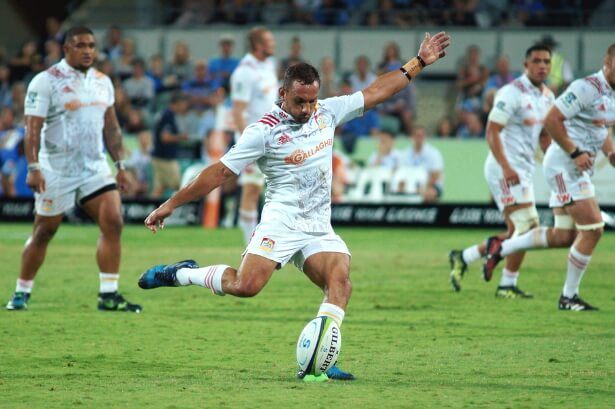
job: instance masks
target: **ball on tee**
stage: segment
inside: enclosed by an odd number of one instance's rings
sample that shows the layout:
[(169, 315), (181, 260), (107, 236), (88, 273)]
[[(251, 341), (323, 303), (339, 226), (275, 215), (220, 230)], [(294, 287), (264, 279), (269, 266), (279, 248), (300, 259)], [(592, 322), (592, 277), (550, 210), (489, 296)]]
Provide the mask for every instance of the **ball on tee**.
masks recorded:
[(339, 326), (332, 318), (324, 316), (320, 316), (309, 322), (302, 331), (297, 343), (297, 350), (296, 348), (297, 359), (300, 369), (308, 375), (313, 375), (317, 376), (326, 371), (336, 363), (341, 349), (341, 332)]

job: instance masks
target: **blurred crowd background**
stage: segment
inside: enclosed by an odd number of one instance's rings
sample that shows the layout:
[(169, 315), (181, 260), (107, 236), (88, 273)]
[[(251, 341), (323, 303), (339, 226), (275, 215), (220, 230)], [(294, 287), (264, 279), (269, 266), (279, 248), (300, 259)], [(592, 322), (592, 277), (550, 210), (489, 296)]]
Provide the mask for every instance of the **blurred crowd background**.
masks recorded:
[[(55, 14), (30, 18), (32, 29), (18, 48), (3, 38), (0, 44), (0, 150), (1, 196), (33, 196), (25, 184), (26, 162), (23, 153), (24, 122), (23, 107), (27, 85), (35, 75), (62, 60), (63, 32), (74, 23), (86, 23), (97, 29), (98, 57), (96, 68), (111, 77), (115, 88), (115, 106), (128, 148), (127, 161), (133, 180), (125, 197), (162, 198), (172, 193), (173, 189), (160, 189), (153, 185), (152, 159), (160, 153), (161, 134), (171, 123), (176, 126), (182, 140), (172, 151), (183, 172), (194, 165), (202, 167), (211, 161), (211, 135), (223, 135), (225, 147), (233, 144), (233, 125), (230, 113), (229, 77), (246, 51), (243, 32), (237, 33), (232, 27), (260, 25), (282, 30), (287, 39), (276, 51), (280, 79), (287, 67), (300, 61), (307, 61), (318, 67), (321, 74), (321, 98), (351, 93), (362, 89), (382, 73), (399, 68), (408, 58), (400, 49), (409, 48), (402, 37), (394, 35), (378, 49), (379, 59), (371, 58), (360, 49), (354, 50), (351, 68), (342, 69), (337, 55), (326, 56), (316, 61), (304, 57), (305, 33), (322, 30), (364, 27), (363, 30), (376, 30), (380, 27), (402, 29), (427, 26), (430, 31), (470, 27), (475, 30), (497, 27), (541, 27), (531, 42), (545, 44), (553, 50), (553, 69), (548, 85), (558, 94), (577, 75), (567, 55), (559, 50), (559, 39), (545, 32), (544, 27), (559, 26), (582, 32), (587, 26), (600, 27), (608, 1), (544, 0), (297, 0), (290, 1), (146, 0), (124, 1), (125, 13), (120, 10), (117, 2), (109, 0), (104, 8), (92, 1), (52, 1), (58, 8)], [(365, 186), (356, 187), (366, 171), (372, 177), (384, 168), (389, 181), (403, 168), (424, 168), (424, 173), (399, 183), (389, 183), (388, 192), (398, 200), (403, 192), (416, 201), (437, 201), (441, 196), (445, 165), (439, 153), (419, 155), (427, 150), (438, 151), (428, 141), (442, 139), (484, 139), (485, 122), (496, 91), (522, 73), (521, 61), (511, 61), (508, 49), (486, 59), (482, 54), (482, 44), (464, 44), (453, 73), (428, 76), (411, 85), (376, 109), (338, 129), (336, 142), (334, 200), (341, 201), (366, 194)], [(183, 28), (216, 28), (215, 53), (204, 55), (193, 50), (189, 42), (178, 39), (159, 52), (146, 53), (137, 38), (132, 37), (126, 27)], [(429, 98), (430, 88), (442, 90), (442, 114), (420, 116), (418, 106)], [(17, 11), (27, 2), (12, 2)], [(232, 185), (227, 191), (236, 194)], [(382, 200), (382, 195), (373, 196), (377, 200)]]

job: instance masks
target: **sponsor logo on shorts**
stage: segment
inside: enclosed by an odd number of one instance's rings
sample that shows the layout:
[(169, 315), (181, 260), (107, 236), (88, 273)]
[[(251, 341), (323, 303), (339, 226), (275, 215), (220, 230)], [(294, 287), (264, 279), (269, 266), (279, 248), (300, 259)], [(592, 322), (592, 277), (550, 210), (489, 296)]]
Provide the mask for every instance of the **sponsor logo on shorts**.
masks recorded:
[(585, 195), (591, 194), (592, 191), (590, 183), (585, 181), (581, 181), (578, 185), (580, 194)]
[(51, 199), (43, 199), (42, 201), (41, 210), (44, 212), (49, 212), (53, 210), (53, 200)]
[(275, 245), (275, 241), (271, 239), (267, 238), (263, 238), (260, 245), (260, 249), (267, 252), (271, 252), (273, 249)]
[(566, 194), (559, 194), (556, 196), (558, 201), (563, 204), (569, 203), (571, 200), (571, 195), (568, 193), (564, 193)]
[(514, 204), (514, 198), (511, 194), (510, 196), (502, 196), (500, 199), (501, 204), (505, 206), (507, 206), (513, 204)]

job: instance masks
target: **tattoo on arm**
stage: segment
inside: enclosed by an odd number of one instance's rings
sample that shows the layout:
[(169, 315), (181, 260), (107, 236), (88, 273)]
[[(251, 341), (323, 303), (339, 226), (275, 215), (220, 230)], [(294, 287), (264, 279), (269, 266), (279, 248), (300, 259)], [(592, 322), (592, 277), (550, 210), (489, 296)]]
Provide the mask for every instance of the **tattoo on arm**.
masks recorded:
[(114, 162), (123, 159), (124, 153), (122, 134), (117, 117), (113, 106), (108, 108), (105, 113), (103, 134), (105, 140), (105, 144), (110, 155)]

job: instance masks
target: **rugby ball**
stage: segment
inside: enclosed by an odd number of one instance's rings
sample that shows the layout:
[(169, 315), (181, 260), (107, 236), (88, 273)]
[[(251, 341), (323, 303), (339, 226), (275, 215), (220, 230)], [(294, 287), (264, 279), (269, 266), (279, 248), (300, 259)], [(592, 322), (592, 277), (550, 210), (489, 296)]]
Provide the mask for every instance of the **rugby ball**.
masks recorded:
[(320, 316), (309, 322), (302, 331), (297, 343), (296, 356), (301, 371), (308, 375), (313, 375), (317, 376), (325, 372), (336, 363), (341, 349), (341, 332), (339, 327), (332, 318), (324, 316)]

